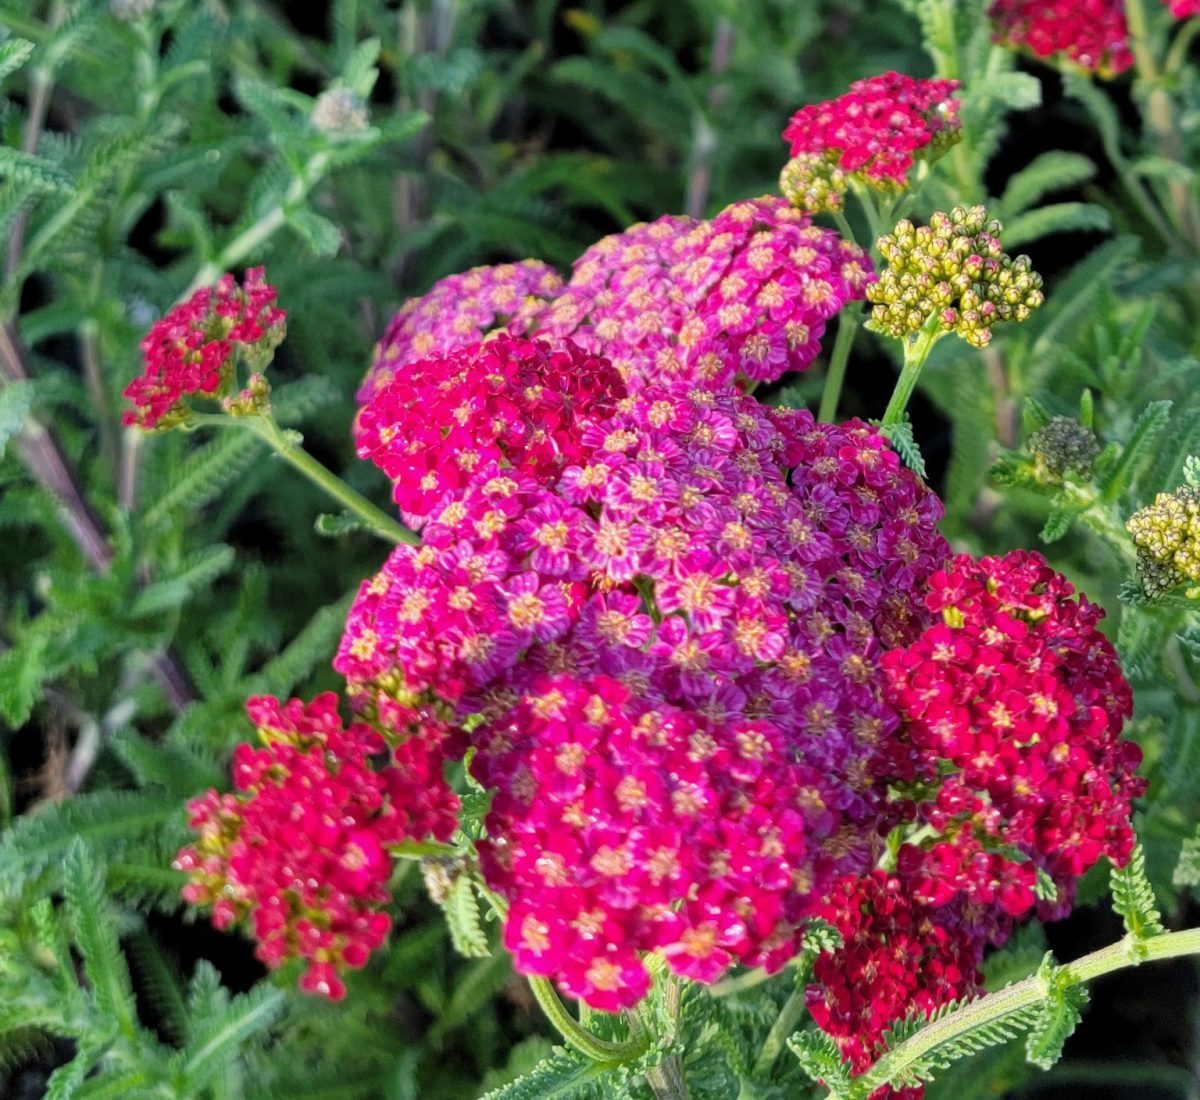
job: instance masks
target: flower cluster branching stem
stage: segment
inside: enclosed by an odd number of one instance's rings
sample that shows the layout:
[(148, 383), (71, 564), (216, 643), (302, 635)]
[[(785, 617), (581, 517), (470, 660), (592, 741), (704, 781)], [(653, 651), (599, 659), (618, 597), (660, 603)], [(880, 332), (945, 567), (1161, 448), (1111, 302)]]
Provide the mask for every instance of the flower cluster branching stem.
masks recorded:
[(904, 361), (901, 373), (880, 425), (885, 429), (893, 427), (901, 421), (924, 365), (933, 346), (942, 334), (937, 314), (931, 314), (922, 328), (909, 336), (904, 342)]
[[(394, 543), (418, 544), (419, 537), (365, 498), (316, 459), (299, 444), (292, 434), (282, 429), (271, 416), (246, 417), (242, 422), (289, 464), (346, 509), (364, 522), (369, 529), (382, 538)], [(237, 422), (218, 416), (205, 416), (204, 422), (225, 424)]]
[(838, 328), (818, 412), (818, 420), (830, 423), (834, 422), (847, 368), (850, 353), (859, 324), (859, 316), (849, 306), (839, 315)]
[[(867, 1071), (855, 1079), (855, 1095), (864, 1097), (901, 1075), (907, 1067), (945, 1043), (968, 1033), (979, 1026), (999, 1020), (1045, 999), (1048, 993), (1044, 978), (1036, 974), (1005, 988), (964, 1005), (930, 1024), (883, 1056)], [(1108, 973), (1150, 961), (1200, 954), (1200, 928), (1160, 935), (1136, 942), (1130, 937), (1059, 967), (1060, 980), (1067, 986), (1078, 985)]]
[(529, 985), (542, 1010), (569, 1046), (595, 1062), (617, 1065), (629, 1061), (645, 1052), (648, 1046), (648, 1040), (644, 1035), (625, 1043), (616, 1043), (601, 1039), (585, 1029), (571, 1015), (559, 997), (550, 980), (542, 977), (529, 977)]

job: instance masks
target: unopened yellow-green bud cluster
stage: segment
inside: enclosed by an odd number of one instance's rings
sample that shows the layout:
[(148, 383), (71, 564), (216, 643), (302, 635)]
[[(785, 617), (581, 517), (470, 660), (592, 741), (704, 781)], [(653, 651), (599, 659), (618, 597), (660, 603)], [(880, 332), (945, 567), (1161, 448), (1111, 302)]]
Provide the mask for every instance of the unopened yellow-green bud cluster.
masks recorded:
[(1138, 550), (1138, 570), (1146, 595), (1154, 597), (1186, 581), (1200, 583), (1200, 489), (1185, 487), (1170, 493), (1160, 493), (1152, 504), (1134, 514), (1127, 522), (1126, 526)]
[(844, 206), (848, 180), (846, 172), (838, 166), (838, 153), (834, 151), (823, 155), (818, 153), (801, 153), (789, 160), (780, 175), (780, 190), (792, 205), (812, 214), (839, 212)]
[(1092, 431), (1073, 417), (1057, 416), (1029, 437), (1026, 447), (1036, 460), (1039, 472), (1046, 481), (1061, 482), (1068, 472), (1075, 472), (1085, 481), (1091, 479), (1094, 463), (1101, 450), (1099, 442)]
[(877, 283), (868, 287), (867, 296), (874, 306), (868, 327), (899, 339), (922, 328), (933, 317), (941, 332), (954, 332), (977, 348), (987, 346), (998, 321), (1023, 321), (1043, 302), (1042, 281), (1026, 255), (1013, 258), (1004, 253), (999, 238), (1001, 222), (988, 219), (984, 206), (958, 207), (947, 213), (934, 213), (928, 226), (915, 226), (908, 220), (899, 221), (893, 232), (880, 238), (877, 245), (886, 265)]

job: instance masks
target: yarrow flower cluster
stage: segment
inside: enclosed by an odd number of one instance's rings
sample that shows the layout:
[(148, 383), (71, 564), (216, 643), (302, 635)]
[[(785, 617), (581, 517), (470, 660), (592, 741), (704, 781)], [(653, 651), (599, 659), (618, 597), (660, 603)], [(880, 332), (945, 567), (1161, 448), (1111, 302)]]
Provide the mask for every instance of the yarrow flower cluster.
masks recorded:
[(404, 373), (409, 365), (422, 360), (443, 358), (481, 341), (487, 333), (504, 330), (530, 299), (549, 300), (561, 290), (562, 278), (552, 267), (534, 259), (517, 263), (478, 267), (439, 280), (426, 295), (408, 300), (390, 322), (374, 353), (374, 360), (357, 396), (358, 404), (365, 405), (376, 390)]
[(781, 136), (790, 143), (791, 158), (781, 177), (781, 190), (793, 204), (810, 213), (841, 209), (848, 182), (852, 179), (875, 188), (901, 190), (907, 186), (916, 157), (934, 159), (961, 137), (957, 81), (926, 80), (890, 72), (853, 83), (848, 93), (834, 100), (806, 106), (795, 114)]
[(1107, 77), (1126, 71), (1133, 63), (1123, 0), (994, 0), (988, 10), (997, 41), (1009, 47), (1027, 50), (1040, 58), (1061, 57), (1081, 68)]
[(1002, 558), (957, 557), (931, 578), (926, 606), (944, 621), (927, 629), (915, 643), (883, 655), (889, 700), (897, 706), (920, 761), (911, 778), (937, 787), (933, 797), (918, 797), (918, 815), (941, 835), (930, 847), (902, 847), (899, 866), (916, 881), (915, 897), (926, 904), (943, 905), (961, 895), (973, 905), (995, 905), (1012, 917), (1021, 917), (1034, 906), (1039, 869), (1054, 883), (1059, 901), (1069, 901), (1074, 881), (1104, 855), (1121, 867), (1132, 853), (1131, 802), (1145, 785), (1133, 775), (1142, 756), (1135, 745), (1118, 739), (1124, 721), (1132, 711), (1132, 697), (1110, 642), (1096, 629), (1104, 611), (1082, 597), (1073, 601), (1074, 588), (1033, 552), (1014, 551)]
[(887, 264), (878, 281), (867, 288), (867, 298), (874, 304), (868, 326), (899, 340), (931, 323), (941, 333), (955, 333), (977, 348), (989, 344), (994, 326), (1001, 321), (1023, 321), (1043, 303), (1042, 278), (1032, 270), (1028, 256), (1009, 257), (999, 242), (1002, 223), (987, 218), (986, 208), (979, 206), (934, 213), (928, 226), (916, 226), (902, 219), (891, 234), (881, 237), (877, 245)]
[[(983, 208), (936, 215), (927, 228), (903, 222), (879, 244), (888, 266), (877, 284), (866, 255), (779, 197), (734, 203), (708, 222), (669, 216), (599, 241), (577, 261), (567, 282), (534, 260), (450, 276), (392, 320), (359, 396), (357, 451), (389, 475), (403, 519), (422, 533), (420, 546), (400, 545), (356, 595), (335, 660), (354, 719), (344, 728), (335, 697), (249, 704), (266, 747), (238, 749), (233, 795), (210, 792), (191, 806), (197, 842), (180, 854), (191, 902), (211, 905), (219, 927), (247, 920), (269, 965), (305, 960), (304, 987), (333, 996), (388, 932), (386, 872), (401, 842), (454, 835), (460, 809), (443, 771), (455, 759), (494, 796), (481, 831), (476, 817), (426, 871), (439, 896), (462, 874), (483, 875), (519, 972), (553, 978), (566, 993), (604, 1011), (632, 1007), (652, 985), (646, 955), (657, 952), (676, 975), (711, 983), (735, 963), (775, 970), (797, 953), (814, 916), (840, 931), (843, 946), (818, 960), (808, 1003), (857, 1072), (870, 1061), (886, 1024), (976, 990), (982, 953), (1040, 900), (1065, 909), (1076, 878), (1101, 857), (1127, 860), (1138, 751), (1118, 738), (1131, 700), (1094, 608), (1035, 555), (954, 558), (937, 528), (942, 504), (872, 426), (818, 423), (808, 411), (764, 406), (740, 387), (810, 365), (832, 315), (865, 295), (875, 304), (871, 326), (896, 337), (953, 332), (982, 347), (997, 320), (1022, 319), (1041, 302), (1040, 277), (1004, 254)], [(885, 75), (792, 120), (797, 152), (882, 186), (902, 186), (914, 161), (957, 136), (956, 85)], [(1090, 448), (1058, 426), (1040, 441), (1062, 471), (1083, 469)]]
[(1040, 474), (1050, 481), (1060, 483), (1068, 473), (1074, 473), (1087, 482), (1093, 475), (1094, 464), (1101, 451), (1100, 443), (1093, 431), (1072, 417), (1056, 416), (1030, 436), (1025, 446), (1034, 457)]
[(228, 273), (214, 287), (201, 289), (154, 324), (140, 345), (146, 365), (143, 374), (130, 382), (123, 395), (135, 406), (123, 414), (123, 423), (147, 429), (171, 427), (186, 420), (188, 413), (187, 397), (218, 397), (233, 384), (236, 361), (239, 354), (254, 368), (265, 366), (284, 337), (286, 314), (274, 304), (278, 292), (266, 282), (263, 267), (248, 270), (242, 286)]
[(1170, 493), (1159, 493), (1152, 504), (1134, 514), (1126, 523), (1138, 552), (1138, 572), (1145, 594), (1153, 599), (1185, 582), (1200, 583), (1200, 488), (1184, 487)]
[(271, 697), (252, 698), (246, 708), (264, 746), (240, 745), (233, 761), (234, 794), (211, 791), (189, 804), (190, 824), (198, 839), (178, 855), (174, 866), (190, 875), (183, 897), (192, 904), (212, 906), (214, 924), (221, 929), (245, 921), (257, 942), (256, 955), (272, 969), (298, 958), (306, 965), (300, 988), (337, 1000), (345, 994), (342, 971), (361, 967), (390, 931), (388, 880), (392, 862), (387, 848), (405, 839), (448, 838), (456, 826), (459, 803), (443, 779), (443, 735), (437, 728), (416, 722), (420, 732), (393, 747), (384, 766), (376, 768), (371, 759), (389, 751), (378, 731), (359, 721), (344, 729), (335, 693), (324, 693), (309, 703), (294, 699), (283, 704)]
[(481, 849), (484, 873), (492, 887), (512, 900), (504, 937), (520, 971), (557, 978), (563, 990), (599, 1009), (615, 1011), (645, 996), (651, 982), (642, 955), (659, 950), (675, 974), (711, 983), (734, 961), (776, 969), (798, 951), (798, 927), (813, 905), (813, 845), (834, 819), (821, 773), (792, 759), (776, 727), (741, 717), (720, 723), (670, 706), (641, 705), (618, 681), (601, 676), (589, 681), (563, 676), (536, 680), (511, 710), (492, 721), (480, 741), (479, 779), (497, 790)]
[(850, 301), (860, 300), (873, 275), (868, 255), (831, 231), (812, 225), (809, 219), (778, 197), (735, 202), (709, 222), (669, 216), (604, 239), (581, 255), (563, 292), (544, 307), (531, 310), (533, 330), (558, 339), (568, 337), (607, 357), (627, 376), (639, 374), (651, 380), (692, 382), (711, 387), (727, 384), (739, 375), (756, 382), (773, 380), (788, 372), (805, 370), (817, 356), (826, 322)]
[[(1012, 48), (1025, 50), (1042, 59), (1061, 58), (1078, 67), (1105, 77), (1116, 76), (1134, 65), (1124, 0), (994, 0), (988, 10), (996, 41)], [(1179, 19), (1200, 15), (1200, 0), (1161, 0), (1174, 18)]]
[(499, 462), (544, 480), (583, 456), (578, 434), (592, 420), (602, 417), (626, 390), (613, 367), (567, 342), (552, 350), (545, 342), (502, 336), (449, 354), (412, 362), (389, 380), (378, 379), (375, 391), (355, 422), (358, 454), (379, 466), (393, 482), (395, 499), (407, 523), (419, 528), (433, 508), (461, 491), (477, 472)]
[[(939, 1006), (978, 992), (981, 986), (979, 937), (961, 921), (916, 899), (908, 883), (899, 877), (878, 869), (868, 874), (839, 879), (816, 914), (840, 933), (842, 945), (815, 958), (812, 983), (805, 990), (808, 1008), (818, 1026), (836, 1039), (844, 1059), (855, 1073), (867, 1070), (878, 1055), (880, 1043), (887, 1029), (897, 1021), (916, 1015), (928, 1016)], [(872, 1093), (902, 1100), (921, 1096), (921, 1088)]]

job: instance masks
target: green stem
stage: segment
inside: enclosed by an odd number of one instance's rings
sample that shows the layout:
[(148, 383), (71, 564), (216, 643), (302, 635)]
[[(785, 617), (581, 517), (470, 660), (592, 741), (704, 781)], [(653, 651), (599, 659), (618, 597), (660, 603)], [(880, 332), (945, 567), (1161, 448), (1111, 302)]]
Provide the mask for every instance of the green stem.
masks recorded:
[[(1145, 118), (1154, 134), (1159, 153), (1170, 160), (1181, 164), (1186, 162), (1183, 140), (1178, 127), (1172, 100), (1164, 83), (1163, 74), (1151, 35), (1143, 0), (1126, 0), (1126, 14), (1130, 45), (1139, 78), (1147, 90), (1145, 105)], [(1200, 248), (1200, 215), (1194, 193), (1184, 180), (1172, 179), (1167, 182), (1170, 211), (1187, 244), (1193, 249)]]
[(418, 544), (420, 538), (369, 501), (314, 458), (281, 429), (272, 417), (248, 417), (244, 422), (286, 461), (345, 508), (360, 518), (379, 536), (394, 543)]
[(867, 219), (869, 231), (871, 235), (871, 249), (875, 248), (880, 237), (884, 235), (884, 228), (877, 205), (871, 190), (868, 186), (852, 181), (852, 185)]
[(904, 362), (901, 374), (881, 422), (881, 427), (886, 429), (900, 422), (917, 383), (922, 368), (933, 346), (943, 333), (940, 328), (937, 314), (933, 312), (919, 330), (908, 335), (904, 341)]
[(782, 1007), (764, 1042), (754, 1066), (753, 1077), (758, 1078), (764, 1076), (770, 1071), (796, 1027), (805, 1010), (805, 987), (798, 984)]
[(599, 1038), (583, 1028), (570, 1014), (560, 999), (551, 982), (544, 977), (528, 977), (529, 985), (542, 1010), (569, 1046), (593, 1061), (601, 1063), (623, 1063), (640, 1056), (647, 1048), (646, 1041), (633, 1041), (625, 1043), (613, 1043)]
[[(1037, 974), (964, 1005), (929, 1024), (910, 1038), (882, 1056), (871, 1068), (854, 1080), (854, 1096), (863, 1097), (902, 1074), (905, 1069), (942, 1045), (985, 1024), (997, 1021), (1043, 1000), (1047, 994), (1045, 980)], [(1060, 967), (1059, 973), (1068, 986), (1078, 985), (1108, 973), (1149, 961), (1200, 954), (1200, 928), (1160, 935), (1136, 943), (1128, 936), (1119, 942)]]
[(842, 312), (839, 317), (837, 333), (830, 360), (818, 413), (818, 420), (827, 423), (833, 422), (842, 390), (850, 352), (860, 319), (852, 308)]
[(197, 272), (188, 288), (181, 294), (181, 300), (190, 297), (197, 289), (212, 284), (219, 276), (228, 271), (253, 252), (286, 223), (289, 213), (301, 203), (323, 176), (329, 164), (329, 153), (319, 151), (293, 179), (281, 202), (266, 213), (227, 244), (217, 258), (204, 264)]

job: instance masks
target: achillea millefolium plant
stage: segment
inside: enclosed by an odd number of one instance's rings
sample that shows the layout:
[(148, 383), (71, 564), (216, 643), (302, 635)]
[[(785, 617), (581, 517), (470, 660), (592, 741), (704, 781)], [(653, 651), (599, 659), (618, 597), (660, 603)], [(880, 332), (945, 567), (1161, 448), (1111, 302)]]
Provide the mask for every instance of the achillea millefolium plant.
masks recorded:
[[(8, 82), (0, 210), (9, 238), (0, 303), (0, 521), (10, 530), (0, 633), (0, 993), (0, 1089), (56, 1097), (832, 1097), (988, 1096), (1089, 1075), (1069, 1046), (1098, 975), (1200, 953), (1188, 897), (1200, 881), (1200, 411), (1194, 316), (1200, 213), (1193, 162), (1195, 5), (1131, 0), (1079, 5), (938, 0), (785, 13), (772, 3), (631, 9), (336, 3), (323, 13), (244, 5), (65, 1), (1, 11), (0, 72)], [(1093, 140), (1021, 158), (1022, 125), (1040, 110)], [(1090, 953), (1063, 937), (1107, 894), (1124, 930)], [(1100, 1074), (1117, 1089), (1174, 1080), (1171, 1067), (1115, 1063)], [(1043, 105), (1044, 62), (1061, 67), (1063, 94)]]

